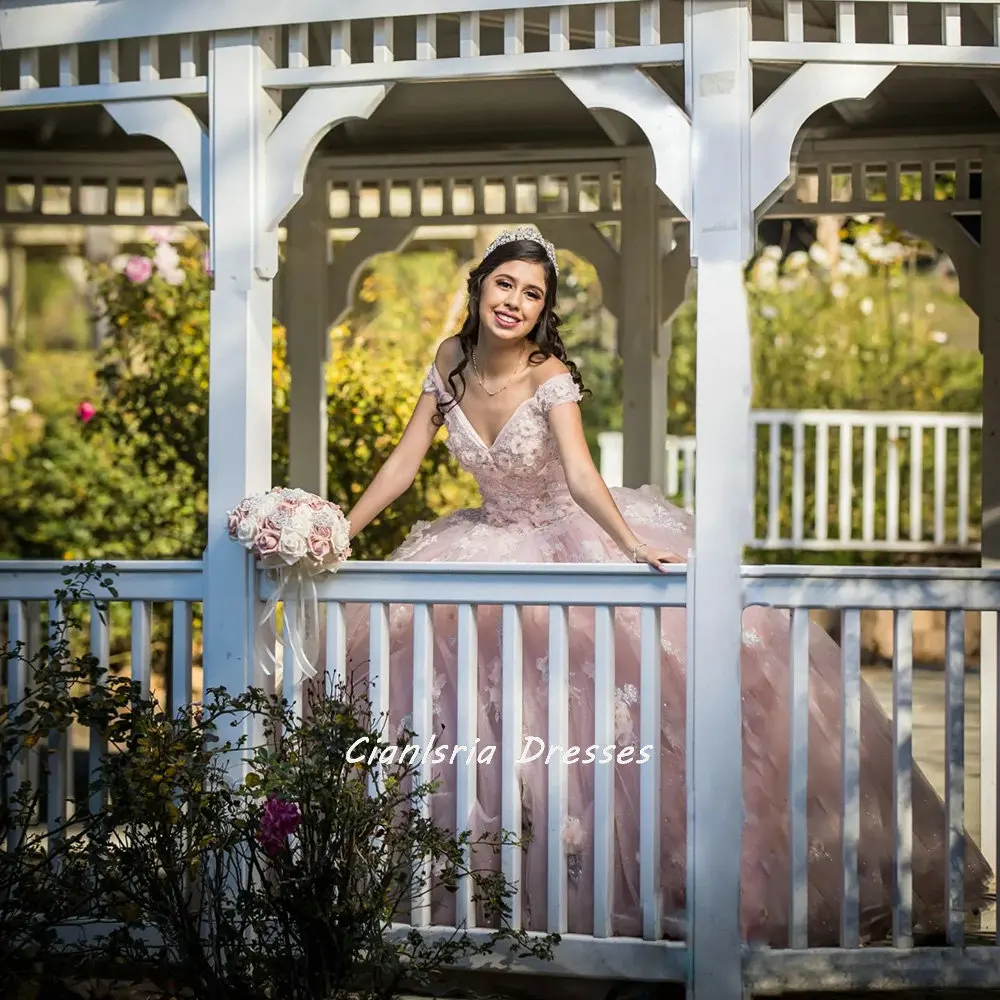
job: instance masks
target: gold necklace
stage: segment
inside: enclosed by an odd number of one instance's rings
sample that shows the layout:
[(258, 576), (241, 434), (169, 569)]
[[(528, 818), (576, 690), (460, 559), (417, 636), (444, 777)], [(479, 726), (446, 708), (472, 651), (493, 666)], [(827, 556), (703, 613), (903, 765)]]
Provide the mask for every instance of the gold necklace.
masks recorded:
[(482, 375), (476, 362), (476, 357), (475, 348), (472, 349), (471, 356), (472, 367), (480, 386), (487, 395), (493, 397), (503, 392), (508, 388), (520, 371), (525, 349), (525, 341), (522, 345), (517, 366), (507, 382), (501, 388), (491, 392), (486, 386)]

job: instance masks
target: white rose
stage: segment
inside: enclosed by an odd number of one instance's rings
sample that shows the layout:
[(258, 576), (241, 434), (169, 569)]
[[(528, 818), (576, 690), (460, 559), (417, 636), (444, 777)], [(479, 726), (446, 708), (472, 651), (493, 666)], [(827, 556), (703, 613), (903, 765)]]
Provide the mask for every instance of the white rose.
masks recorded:
[(247, 543), (252, 541), (255, 537), (259, 528), (259, 523), (256, 517), (251, 515), (242, 519), (237, 526), (237, 540), (242, 543)]
[(277, 510), (279, 499), (269, 494), (262, 497), (256, 507), (256, 514), (262, 520), (270, 516)]
[(306, 538), (311, 534), (312, 528), (312, 520), (308, 513), (300, 511), (293, 514), (286, 522), (285, 529), (300, 535)]
[(290, 529), (287, 525), (281, 532), (278, 549), (280, 555), (284, 558), (294, 560), (302, 559), (308, 553), (305, 535)]

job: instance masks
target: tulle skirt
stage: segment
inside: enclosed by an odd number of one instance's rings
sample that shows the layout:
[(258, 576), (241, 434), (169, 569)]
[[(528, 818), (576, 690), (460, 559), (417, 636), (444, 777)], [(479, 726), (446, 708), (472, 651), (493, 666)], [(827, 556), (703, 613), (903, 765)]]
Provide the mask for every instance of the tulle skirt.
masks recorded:
[[(746, 941), (787, 947), (789, 914), (789, 800), (790, 645), (788, 613), (776, 609), (748, 608), (743, 617), (742, 673), (744, 833), (743, 837), (741, 916)], [(472, 814), (456, 823), (477, 835), (501, 829), (502, 670), (501, 608), (476, 608), (479, 650), (477, 748), (498, 747), (492, 760), (469, 764), (463, 752), (450, 764), (451, 747), (456, 746), (457, 608), (433, 609), (434, 739), (449, 754), (432, 772), (442, 789), (432, 797), (432, 814), (442, 824), (456, 830), (455, 787), (459, 767), (477, 767), (477, 800)], [(841, 894), (841, 671), (839, 646), (815, 623), (810, 632), (811, 653), (808, 812), (809, 938), (812, 947), (838, 944)], [(583, 510), (553, 524), (490, 525), (482, 510), (466, 510), (417, 527), (392, 559), (425, 562), (521, 562), (612, 563), (628, 559)], [(639, 763), (640, 622), (637, 608), (615, 611), (614, 797), (613, 934), (640, 936), (639, 879)], [(595, 744), (594, 609), (569, 610), (569, 744), (584, 751), (568, 768), (568, 819), (562, 831), (567, 857), (569, 933), (593, 933), (594, 765), (585, 752)], [(662, 914), (666, 937), (683, 937), (685, 925), (686, 809), (685, 776), (685, 610), (663, 610), (661, 639), (662, 705), (659, 747), (645, 749), (661, 754), (660, 807)], [(869, 686), (862, 682), (860, 765), (861, 778), (860, 903), (863, 936), (884, 936), (890, 925), (893, 877), (892, 740), (890, 723)], [(943, 804), (924, 775), (914, 766), (912, 792), (914, 921), (916, 933), (935, 934), (945, 929), (946, 822)], [(523, 855), (520, 891), (524, 927), (546, 931), (547, 795), (545, 752), (518, 767), (523, 820), (532, 835)], [(545, 745), (548, 731), (548, 610), (523, 608), (522, 720), (527, 759)], [(694, 545), (692, 518), (649, 488), (611, 490), (635, 534), (652, 546), (686, 555)], [(407, 605), (390, 608), (390, 726), (412, 728), (413, 612)], [(368, 611), (356, 605), (347, 608), (349, 677), (364, 680), (369, 658)], [(982, 907), (990, 872), (978, 847), (966, 839), (966, 905), (971, 912)], [(454, 920), (454, 896), (444, 891), (435, 895), (432, 917), (436, 924)]]

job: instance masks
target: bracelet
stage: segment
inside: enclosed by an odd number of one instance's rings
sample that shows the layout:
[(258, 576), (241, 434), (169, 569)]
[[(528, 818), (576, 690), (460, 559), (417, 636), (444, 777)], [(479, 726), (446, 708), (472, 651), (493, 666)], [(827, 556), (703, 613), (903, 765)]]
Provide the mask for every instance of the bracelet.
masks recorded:
[(638, 555), (639, 551), (646, 548), (645, 543), (638, 542), (632, 547), (631, 554), (631, 560), (633, 563), (638, 562)]

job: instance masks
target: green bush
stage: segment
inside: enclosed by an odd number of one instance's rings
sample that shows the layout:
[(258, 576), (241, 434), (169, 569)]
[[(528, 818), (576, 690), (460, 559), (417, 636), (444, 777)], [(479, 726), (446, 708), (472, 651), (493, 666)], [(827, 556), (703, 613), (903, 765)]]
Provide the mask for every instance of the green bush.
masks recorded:
[[(213, 689), (202, 704), (166, 712), (129, 680), (108, 677), (91, 656), (73, 657), (65, 633), (85, 638), (82, 624), (67, 615), (62, 630), (29, 659), (22, 647), (0, 647), (3, 675), (19, 669), (32, 680), (26, 696), (0, 707), (0, 748), (4, 785), (29, 753), (39, 758), (39, 782), (23, 781), (13, 796), (0, 799), (0, 833), (13, 848), (0, 852), (0, 994), (63, 996), (98, 979), (143, 986), (143, 996), (200, 1000), (343, 1000), (364, 997), (386, 1000), (427, 985), (450, 964), (502, 948), (513, 956), (549, 959), (559, 936), (532, 937), (510, 925), (512, 886), (495, 860), (501, 844), (519, 845), (510, 833), (484, 834), (448, 830), (424, 813), (433, 786), (420, 781), (417, 761), (399, 754), (415, 735), (407, 730), (391, 737), (365, 696), (350, 688), (308, 692), (305, 714), (256, 688), (236, 696)], [(35, 819), (73, 723), (93, 728), (103, 749), (93, 779), (48, 830)], [(392, 923), (407, 922), (412, 902), (428, 901), (433, 885), (451, 893), (465, 877), (489, 932), (475, 941), (462, 929), (425, 940), (417, 932), (393, 936)], [(54, 598), (62, 605), (115, 596), (113, 569), (84, 566)], [(363, 740), (367, 756), (356, 762), (349, 750)]]

